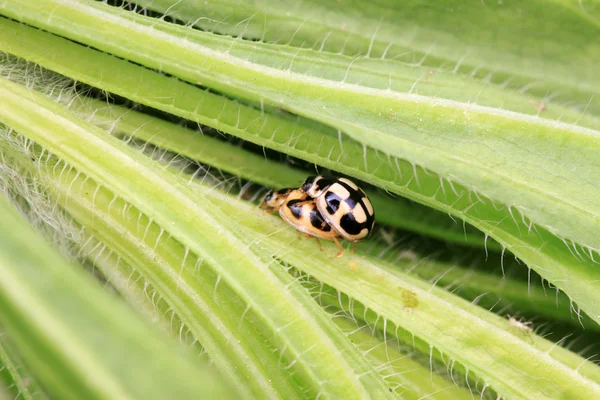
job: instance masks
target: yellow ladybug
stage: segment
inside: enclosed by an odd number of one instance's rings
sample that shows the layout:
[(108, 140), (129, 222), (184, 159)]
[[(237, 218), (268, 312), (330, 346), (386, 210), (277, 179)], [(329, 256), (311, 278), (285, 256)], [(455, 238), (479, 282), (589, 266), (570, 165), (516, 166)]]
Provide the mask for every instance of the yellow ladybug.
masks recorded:
[(334, 241), (340, 250), (338, 257), (343, 253), (344, 249), (339, 242), (339, 233), (335, 230), (326, 222), (317, 208), (314, 199), (310, 198), (306, 193), (298, 189), (282, 189), (277, 191), (269, 191), (263, 199), (261, 207), (267, 209), (271, 213), (278, 211), (282, 219), (300, 232), (304, 232), (307, 237), (315, 237), (321, 249), (320, 239), (330, 240)]
[(310, 176), (304, 183), (300, 189), (287, 188), (276, 191), (271, 190), (264, 196), (261, 206), (271, 213), (278, 211), (283, 220), (307, 236), (334, 241), (340, 250), (336, 257), (341, 256), (344, 250), (339, 241), (340, 237), (354, 243), (353, 251), (358, 241), (367, 237), (373, 229), (374, 223), (374, 212), (371, 202), (363, 191), (351, 181), (345, 178), (327, 178), (320, 176)]
[(328, 178), (321, 176), (311, 176), (303, 183), (301, 190), (314, 199), (318, 210), (329, 225), (345, 239), (354, 243), (365, 238), (372, 232), (375, 219), (374, 208), (364, 191), (351, 181), (345, 178)]

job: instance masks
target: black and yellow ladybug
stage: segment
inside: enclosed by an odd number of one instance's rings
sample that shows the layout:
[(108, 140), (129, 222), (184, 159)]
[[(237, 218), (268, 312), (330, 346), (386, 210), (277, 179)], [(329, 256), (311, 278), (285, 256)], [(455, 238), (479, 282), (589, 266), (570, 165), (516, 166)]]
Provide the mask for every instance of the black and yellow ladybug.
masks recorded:
[(307, 194), (300, 190), (294, 190), (288, 196), (283, 205), (279, 209), (279, 213), (283, 220), (294, 227), (299, 231), (311, 236), (318, 238), (335, 241), (341, 249), (343, 249), (337, 240), (340, 236), (338, 232), (333, 229), (325, 220), (317, 208), (314, 199), (310, 198)]
[(367, 237), (373, 228), (374, 220), (374, 210), (366, 194), (352, 182), (345, 178), (336, 179), (319, 176), (312, 176), (307, 179), (300, 189), (287, 188), (275, 191), (269, 191), (262, 200), (261, 207), (270, 213), (279, 212), (282, 219), (308, 237), (315, 237), (320, 246), (318, 239), (333, 240), (340, 250), (336, 257), (341, 256), (344, 250), (337, 238), (342, 238), (352, 242), (356, 245), (358, 241)]
[(365, 238), (372, 232), (375, 219), (374, 208), (364, 191), (351, 181), (345, 178), (328, 178), (321, 176), (310, 176), (300, 189), (314, 199), (317, 208), (327, 223), (345, 239), (354, 243)]
[(304, 192), (298, 189), (289, 189), (287, 188), (276, 191), (270, 190), (262, 200), (261, 207), (269, 213), (279, 212), (279, 214), (285, 222), (297, 229), (298, 232), (302, 232), (308, 237), (314, 237), (322, 250), (319, 239), (331, 240), (335, 242), (340, 251), (337, 256), (340, 257), (344, 250), (339, 241), (340, 234), (327, 223), (318, 210), (314, 200)]

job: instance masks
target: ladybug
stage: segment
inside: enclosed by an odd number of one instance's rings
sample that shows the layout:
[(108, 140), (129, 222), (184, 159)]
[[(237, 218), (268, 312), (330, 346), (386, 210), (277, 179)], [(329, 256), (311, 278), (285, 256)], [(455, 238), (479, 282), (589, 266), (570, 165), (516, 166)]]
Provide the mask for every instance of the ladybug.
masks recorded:
[(371, 203), (367, 196), (356, 184), (345, 178), (328, 178), (320, 176), (311, 176), (305, 181), (300, 189), (287, 188), (276, 191), (270, 190), (262, 200), (261, 207), (269, 213), (278, 212), (284, 221), (296, 228), (300, 232), (304, 232), (307, 237), (315, 237), (320, 247), (319, 239), (332, 240), (340, 250), (336, 257), (341, 256), (344, 250), (337, 238), (342, 238), (354, 243), (353, 252), (358, 241), (367, 237), (373, 229), (374, 223), (374, 211)]
[(321, 176), (310, 176), (302, 185), (301, 190), (314, 199), (317, 208), (327, 223), (345, 239), (352, 242), (356, 245), (357, 241), (365, 238), (372, 232), (375, 219), (374, 208), (364, 191), (351, 181), (345, 178), (328, 178)]
[(340, 250), (337, 257), (341, 256), (344, 250), (338, 239), (341, 235), (329, 225), (318, 210), (314, 200), (300, 189), (282, 189), (277, 191), (270, 190), (265, 196), (261, 204), (261, 208), (266, 209), (266, 213), (273, 213), (277, 211), (283, 220), (295, 228), (299, 232), (303, 232), (306, 237), (314, 237), (322, 250), (319, 239), (332, 240)]

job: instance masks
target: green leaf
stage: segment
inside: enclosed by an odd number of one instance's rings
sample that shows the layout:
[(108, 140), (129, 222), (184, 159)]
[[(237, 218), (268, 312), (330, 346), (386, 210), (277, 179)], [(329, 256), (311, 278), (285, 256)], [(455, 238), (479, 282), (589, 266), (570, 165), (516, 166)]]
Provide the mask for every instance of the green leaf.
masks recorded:
[[(58, 205), (63, 206), (70, 216), (95, 236), (87, 238), (82, 236), (82, 252), (89, 251), (92, 258), (99, 243), (103, 251), (116, 253), (122, 262), (112, 263), (100, 260), (100, 268), (135, 305), (141, 304), (146, 314), (158, 312), (156, 304), (146, 305), (143, 300), (151, 295), (138, 292), (155, 291), (151, 296), (154, 302), (160, 299), (166, 303), (165, 309), (169, 311), (171, 328), (180, 340), (185, 330), (196, 341), (200, 342), (213, 363), (230, 385), (246, 398), (258, 397), (273, 398), (284, 396), (292, 398), (300, 396), (304, 388), (301, 383), (289, 378), (295, 368), (281, 369), (281, 362), (289, 362), (276, 345), (278, 337), (262, 327), (260, 319), (239, 298), (234, 290), (212, 273), (206, 262), (189, 251), (167, 235), (161, 227), (148, 220), (140, 211), (80, 172), (69, 168), (65, 163), (49, 157), (42, 162), (39, 154), (32, 154), (40, 168), (30, 173), (35, 179), (41, 181)], [(34, 164), (26, 157), (12, 156), (14, 163), (24, 170), (31, 170)], [(167, 315), (157, 315), (159, 321)], [(138, 281), (132, 288), (131, 280)], [(98, 265), (97, 256), (93, 262)]]
[[(600, 35), (600, 8), (595, 1), (579, 2), (559, 1), (551, 3), (535, 0), (524, 3), (511, 0), (462, 3), (446, 0), (431, 3), (421, 0), (402, 1), (380, 0), (370, 3), (309, 0), (299, 3), (292, 0), (272, 0), (215, 2), (196, 0), (174, 2), (170, 0), (134, 0), (135, 4), (155, 10), (208, 31), (250, 39), (289, 45), (351, 56), (359, 63), (364, 59), (402, 61), (411, 65), (442, 69), (471, 81), (474, 76), (481, 79), (479, 86), (483, 95), (471, 98), (478, 103), (492, 82), (514, 91), (533, 93), (540, 101), (551, 102), (548, 110), (564, 102), (581, 111), (586, 110), (600, 115), (600, 102), (596, 97), (600, 92), (600, 81), (596, 74), (594, 61), (600, 57), (600, 45), (591, 39)], [(417, 87), (428, 74), (421, 74)]]
[(214, 376), (184, 355), (177, 347), (144, 323), (122, 304), (107, 294), (81, 271), (66, 262), (28, 227), (3, 195), (0, 199), (0, 211), (3, 217), (3, 229), (0, 235), (0, 267), (2, 278), (0, 285), (1, 310), (0, 320), (13, 341), (16, 348), (49, 393), (58, 398), (150, 398), (191, 397), (199, 394), (228, 397), (228, 393), (222, 390)]
[[(600, 321), (600, 300), (596, 282), (600, 281), (597, 266), (592, 260), (600, 247), (596, 228), (600, 220), (600, 189), (593, 183), (600, 180), (600, 169), (597, 164), (600, 140), (596, 131), (486, 107), (329, 81), (254, 64), (158, 29), (164, 22), (155, 20), (153, 28), (130, 20), (145, 20), (131, 14), (126, 18), (116, 15), (119, 11), (98, 3), (76, 2), (64, 4), (56, 0), (45, 0), (33, 6), (12, 0), (6, 0), (2, 6), (3, 13), (148, 66), (229, 94), (276, 106), (329, 125), (343, 132), (397, 165), (397, 173), (389, 176), (389, 168), (382, 173), (372, 167), (367, 168), (370, 172), (355, 171), (352, 175), (465, 220), (496, 239), (548, 280), (564, 291), (596, 321)], [(209, 37), (207, 33), (191, 32), (195, 35)]]
[[(249, 180), (272, 188), (297, 187), (307, 178), (308, 172), (277, 163), (230, 143), (224, 142), (154, 117), (138, 113), (124, 107), (108, 106), (103, 102), (79, 98), (68, 100), (70, 108), (81, 114), (92, 123), (123, 135), (134, 137), (201, 163), (210, 165)], [(392, 198), (374, 190), (367, 190), (369, 197), (377, 211), (377, 222), (409, 230), (445, 240), (478, 247), (484, 245), (490, 250), (500, 250), (496, 243), (490, 240), (486, 243), (480, 232), (453, 223), (448, 217), (433, 210), (405, 200), (401, 198)], [(241, 105), (225, 100), (224, 110), (237, 109)], [(279, 121), (281, 125), (273, 127), (275, 131), (280, 128), (291, 129), (290, 124), (285, 121)], [(106, 87), (111, 78), (104, 78), (101, 86)], [(101, 63), (96, 65), (105, 65), (105, 70), (118, 67)], [(136, 97), (145, 102), (145, 97), (140, 96), (138, 86)], [(259, 113), (249, 108), (245, 108), (250, 115)], [(155, 88), (162, 80), (158, 79), (151, 84)], [(271, 116), (274, 122), (278, 120), (276, 116)], [(221, 123), (225, 116), (221, 111)], [(266, 132), (262, 129), (261, 136), (265, 136)], [(246, 137), (251, 132), (247, 132), (242, 136)], [(127, 95), (122, 90), (120, 94)], [(119, 63), (117, 59), (110, 59)]]
[(401, 393), (402, 400), (415, 400), (424, 398), (440, 400), (445, 399), (451, 400), (466, 399), (471, 399), (473, 395), (470, 390), (459, 386), (454, 382), (449, 381), (418, 361), (411, 358), (414, 352), (413, 348), (397, 346), (394, 339), (377, 337), (367, 326), (357, 327), (356, 322), (347, 317), (334, 314), (333, 311), (340, 311), (335, 308), (330, 308), (334, 322), (344, 330), (352, 342), (365, 352), (370, 360), (390, 384), (394, 384), (396, 391)]
[[(351, 175), (357, 168), (355, 160), (359, 158), (369, 165), (381, 163), (380, 157), (372, 152), (363, 156), (363, 148), (350, 139), (338, 137), (337, 132), (332, 136), (327, 127), (314, 124), (304, 126), (305, 121), (290, 120), (280, 113), (270, 114), (214, 94), (110, 56), (35, 29), (6, 20), (0, 20), (0, 49), (36, 62), (72, 78), (153, 107), (218, 129), (261, 145), (273, 148), (310, 161), (333, 168), (341, 168)], [(237, 147), (217, 142), (178, 127), (167, 132), (163, 131), (164, 121), (154, 118), (155, 130), (150, 138), (153, 143), (165, 145), (164, 135), (168, 133), (171, 150), (183, 152), (185, 156), (222, 168), (264, 185), (275, 187), (298, 186), (307, 176), (296, 170), (279, 165), (275, 169), (271, 162), (244, 152)], [(401, 198), (392, 199), (375, 192), (370, 192), (371, 199), (377, 210), (379, 221), (392, 226), (410, 230), (445, 240), (476, 247), (487, 245), (490, 250), (500, 250), (500, 246), (491, 240), (487, 241), (478, 230), (455, 223), (445, 215)], [(124, 109), (99, 107), (90, 121), (101, 126), (131, 131), (138, 118)], [(77, 99), (68, 99), (68, 103), (75, 107), (90, 108), (85, 104), (79, 105)], [(393, 175), (395, 169), (382, 165)]]
[[(7, 392), (11, 394), (13, 398), (23, 398), (24, 400), (39, 399), (48, 399), (47, 395), (41, 389), (37, 381), (23, 361), (5, 332), (1, 331), (0, 336), (0, 389), (3, 385)], [(2, 393), (0, 390), (0, 398), (3, 398)], [(9, 398), (7, 393), (6, 400)]]
[(148, 223), (156, 223), (161, 231), (180, 242), (183, 254), (188, 250), (193, 254), (199, 255), (214, 272), (216, 283), (211, 289), (211, 294), (222, 284), (231, 287), (247, 308), (252, 309), (265, 327), (276, 334), (286, 354), (301, 370), (301, 377), (294, 377), (317, 393), (339, 395), (345, 398), (363, 398), (367, 395), (386, 397), (390, 395), (379, 376), (370, 370), (358, 376), (356, 371), (361, 370), (363, 357), (355, 352), (343, 351), (344, 357), (339, 357), (341, 347), (350, 350), (346, 343), (331, 335), (331, 331), (314, 310), (314, 304), (304, 291), (299, 291), (282, 279), (281, 271), (271, 269), (233, 234), (226, 215), (207, 201), (190, 197), (194, 192), (170, 174), (165, 172), (148, 159), (115, 138), (75, 117), (62, 107), (41, 95), (5, 80), (0, 80), (0, 120), (37, 143), (85, 176), (137, 208)]
[[(105, 102), (81, 98), (65, 99), (63, 95), (63, 102), (68, 102), (71, 109), (90, 122), (110, 129), (117, 134), (135, 137), (194, 160), (221, 168), (230, 173), (273, 187), (290, 187), (298, 184), (306, 175), (296, 169), (274, 162), (243, 149), (238, 146), (206, 136), (172, 123), (119, 106), (109, 106)], [(478, 298), (482, 300), (481, 305), (491, 306), (495, 305), (511, 307), (514, 311), (563, 321), (579, 325), (580, 321), (572, 316), (570, 300), (561, 293), (556, 298), (548, 296), (545, 289), (512, 279), (503, 279), (502, 285), (498, 284), (499, 275), (486, 274), (460, 266), (419, 258), (394, 262), (395, 267), (405, 270), (411, 270), (414, 264), (418, 265), (416, 274), (425, 279), (436, 282), (441, 286), (451, 285), (459, 288), (460, 294), (471, 300)], [(385, 213), (380, 213), (380, 207), (386, 205), (374, 192), (370, 197), (376, 208), (379, 222), (387, 222)], [(368, 254), (385, 253), (385, 247), (374, 242), (370, 244)], [(587, 323), (586, 329), (600, 329), (596, 323)], [(407, 218), (417, 215), (422, 217), (419, 213), (406, 213)], [(363, 245), (358, 247), (359, 254), (363, 253)], [(488, 294), (482, 298), (482, 293)]]
[[(286, 244), (297, 240), (292, 229), (286, 229), (285, 223), (272, 217), (262, 216), (238, 199), (195, 185), (201, 197), (210, 198), (246, 229), (238, 235), (245, 237), (249, 244), (256, 243), (282, 260), (355, 300), (356, 314), (361, 315), (358, 304), (374, 312), (394, 334), (394, 326), (407, 330), (410, 336), (418, 338), (448, 357), (462, 364), (468, 373), (473, 373), (501, 395), (509, 397), (542, 398), (593, 398), (600, 395), (600, 367), (553, 343), (511, 325), (509, 321), (461, 299), (456, 296), (387, 265), (368, 258), (346, 254), (340, 259), (333, 258), (334, 246), (326, 246), (325, 252), (319, 252), (312, 241), (297, 241), (291, 250)], [(262, 234), (268, 227), (277, 231), (277, 235)], [(544, 378), (533, 382), (530, 376), (539, 376)]]
[[(578, 396), (595, 392), (600, 388), (585, 376), (599, 377), (597, 368), (564, 350), (556, 347), (547, 355), (552, 345), (535, 338), (536, 347), (530, 346), (522, 337), (520, 332), (510, 333), (511, 328), (506, 321), (477, 309), (468, 303), (464, 303), (438, 289), (394, 271), (389, 271), (367, 259), (347, 258), (333, 261), (325, 254), (311, 254), (307, 242), (298, 244), (297, 250), (283, 251), (295, 234), (281, 222), (257, 213), (256, 209), (205, 187), (200, 197), (188, 192), (193, 204), (202, 204), (204, 209), (213, 210), (207, 200), (211, 200), (222, 215), (230, 215), (221, 222), (225, 232), (231, 232), (258, 252), (270, 254), (287, 261), (354, 298), (380, 315), (391, 324), (401, 326), (461, 363), (503, 395), (522, 393), (551, 397), (567, 389), (569, 395)], [(7, 82), (3, 84), (4, 114), (17, 107), (10, 100), (42, 119), (56, 120), (56, 126), (61, 126), (61, 138), (68, 137), (67, 146), (74, 146), (77, 135), (70, 131), (81, 132), (73, 127), (74, 120), (66, 116), (64, 110), (33, 93), (29, 93), (27, 98), (18, 98), (13, 94), (24, 92), (18, 87)], [(544, 381), (533, 385), (528, 377), (540, 368), (555, 381), (557, 385), (546, 385)], [(186, 193), (183, 183), (172, 185), (162, 196), (169, 197), (170, 206), (182, 201), (170, 196), (179, 191)], [(90, 134), (85, 135), (88, 153), (99, 153), (89, 145), (99, 141), (90, 127)], [(122, 152), (143, 166), (146, 162), (130, 150), (118, 147)], [(20, 130), (33, 131), (35, 120), (30, 118), (27, 125), (19, 125)], [(34, 104), (43, 105), (54, 113), (38, 113)], [(471, 333), (465, 330), (455, 321), (464, 321), (472, 327)], [(55, 145), (53, 152), (59, 150), (67, 154), (71, 152)], [(196, 229), (196, 240), (204, 234), (202, 229)], [(35, 137), (41, 141), (49, 141), (48, 135)], [(485, 351), (478, 346), (474, 346), (474, 342), (485, 343)], [(269, 235), (274, 227), (280, 231), (277, 236)], [(121, 162), (117, 167), (122, 175), (125, 163)], [(116, 165), (110, 158), (110, 152), (103, 152), (103, 156)], [(439, 330), (451, 333), (451, 335), (439, 335)], [(527, 363), (521, 362), (521, 356), (532, 361)], [(495, 364), (493, 369), (485, 368), (491, 363)], [(134, 176), (139, 181), (143, 173)], [(406, 294), (398, 299), (398, 292)], [(503, 360), (500, 366), (496, 365), (498, 360)]]
[[(133, 258), (139, 270), (149, 270), (144, 264), (156, 264), (166, 257), (166, 250), (174, 256), (180, 250), (170, 242), (163, 242), (154, 250), (140, 241), (127, 240), (136, 235), (133, 228), (126, 235), (115, 235), (125, 224), (118, 219), (123, 208), (118, 202), (112, 202), (111, 209), (119, 211), (106, 214), (106, 207), (110, 202), (111, 196), (104, 196), (102, 187), (96, 191), (96, 185), (76, 172), (46, 161), (44, 167), (30, 172), (52, 192), (54, 197), (75, 217), (93, 229), (95, 233), (110, 242), (110, 247), (129, 259), (138, 246), (141, 254)], [(339, 326), (349, 328), (348, 337), (368, 358), (374, 365), (365, 365), (366, 369), (374, 368), (381, 374), (392, 389), (401, 390), (403, 398), (419, 398), (426, 395), (434, 399), (444, 399), (471, 398), (471, 394), (436, 375), (431, 375), (429, 369), (398, 352), (392, 343), (379, 340), (336, 316), (332, 320)], [(86, 247), (81, 251), (106, 273), (137, 309), (148, 315), (152, 315), (155, 322), (165, 325), (162, 320), (167, 316), (160, 314), (160, 302), (156, 299), (158, 292), (148, 288), (148, 281), (139, 278), (135, 271), (122, 259), (117, 257), (88, 234), (80, 238)], [(281, 362), (281, 356), (267, 346), (268, 352), (260, 352), (265, 346), (261, 341), (274, 339), (257, 336), (258, 341), (248, 341), (260, 329), (257, 324), (248, 329), (247, 324), (253, 315), (243, 308), (244, 315), (241, 319), (238, 310), (221, 300), (227, 295), (220, 286), (219, 293), (221, 312), (213, 309), (212, 318), (231, 319), (237, 322), (236, 327), (239, 334), (234, 340), (247, 343), (247, 347), (240, 350), (251, 349), (253, 354), (261, 354), (261, 361), (266, 364), (272, 357)], [(13, 149), (10, 160), (20, 169), (31, 169), (40, 161), (31, 162), (30, 158), (16, 154)], [(283, 369), (267, 371), (278, 393), (284, 393), (278, 382), (277, 372), (291, 372), (291, 368)], [(174, 329), (181, 338), (182, 327), (169, 316)], [(184, 279), (186, 270), (193, 270), (193, 262), (180, 270), (180, 279)], [(239, 354), (240, 358), (253, 357), (251, 353)], [(136, 215), (129, 206), (124, 214)], [(182, 308), (176, 303), (172, 303), (176, 313)], [(4, 154), (11, 153), (11, 148), (2, 148)], [(147, 233), (148, 242), (154, 241), (152, 234)], [(122, 239), (117, 244), (111, 235)], [(170, 293), (161, 288), (167, 299)], [(319, 314), (318, 306), (314, 305), (315, 314)], [(113, 226), (109, 229), (103, 228), (106, 223)], [(144, 257), (144, 253), (153, 254), (153, 257)], [(302, 397), (301, 394), (288, 394), (294, 397)], [(197, 290), (196, 295), (203, 296), (202, 292)], [(340, 335), (334, 329), (331, 335)], [(184, 298), (179, 291), (180, 302)], [(229, 360), (234, 366), (237, 360)], [(252, 374), (256, 380), (260, 375)], [(131, 246), (127, 246), (127, 241), (131, 241)], [(240, 377), (244, 383), (246, 377)]]
[[(449, 71), (377, 58), (361, 57), (352, 57), (337, 53), (329, 53), (287, 46), (261, 44), (215, 35), (198, 34), (187, 27), (175, 24), (154, 25), (154, 19), (138, 18), (134, 13), (126, 12), (119, 15), (132, 21), (150, 26), (173, 35), (183, 37), (192, 42), (255, 64), (274, 67), (278, 69), (324, 79), (378, 89), (452, 100), (527, 114), (595, 129), (600, 128), (599, 113), (592, 113), (590, 108), (600, 109), (592, 94), (580, 100), (583, 104), (574, 105), (572, 101), (559, 100), (561, 95), (571, 95), (573, 90), (550, 94), (553, 90), (543, 87), (549, 83), (525, 81), (525, 88), (515, 87), (514, 74), (510, 78), (511, 83), (491, 84), (489, 75), (484, 79), (475, 79), (472, 74), (464, 75), (455, 70)], [(188, 5), (190, 1), (176, 3), (175, 8)], [(533, 90), (538, 95), (530, 95), (528, 88)], [(221, 28), (225, 27), (227, 23), (221, 23)]]

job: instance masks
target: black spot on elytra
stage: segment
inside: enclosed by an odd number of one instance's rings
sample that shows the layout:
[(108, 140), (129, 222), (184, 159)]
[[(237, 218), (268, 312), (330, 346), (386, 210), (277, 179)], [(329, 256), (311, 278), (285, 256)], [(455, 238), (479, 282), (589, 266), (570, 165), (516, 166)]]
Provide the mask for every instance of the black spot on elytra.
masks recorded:
[(315, 178), (317, 178), (317, 176), (309, 176), (305, 181), (301, 187), (301, 190), (305, 192), (307, 192), (312, 186), (314, 182)]
[(328, 213), (332, 215), (336, 213), (339, 208), (341, 201), (341, 199), (336, 193), (332, 192), (326, 192), (325, 195), (326, 205), (327, 203), (326, 209)]
[(336, 182), (341, 185), (349, 191), (350, 195), (345, 201), (349, 206), (351, 211), (358, 206), (362, 207), (365, 212), (367, 216), (367, 220), (362, 226), (372, 230), (374, 225), (374, 219), (375, 215), (374, 212), (371, 214), (369, 214), (368, 209), (365, 205), (365, 200), (368, 201), (366, 194), (360, 188), (357, 190), (351, 187), (343, 181)]
[(294, 217), (298, 219), (302, 218), (302, 204), (298, 204), (302, 202), (302, 200), (298, 199), (293, 199), (295, 200), (290, 200), (286, 205), (291, 212)]
[(349, 196), (344, 200), (348, 205), (351, 210), (355, 208), (358, 204), (364, 208), (364, 203), (363, 205), (361, 199), (363, 195), (360, 190), (356, 190), (344, 182), (338, 181), (337, 183), (343, 187), (349, 192)]
[(356, 207), (357, 203), (357, 201), (351, 196), (344, 200), (348, 205), (350, 208), (350, 210), (354, 209)]
[(304, 192), (308, 192), (313, 186), (315, 190), (317, 192), (324, 190), (335, 182), (335, 179), (331, 178), (325, 178), (317, 176), (311, 176), (306, 179), (301, 188)]
[(316, 182), (317, 188), (318, 190), (322, 190), (332, 185), (335, 181), (334, 179), (330, 178), (321, 178)]
[(358, 223), (354, 218), (353, 214), (344, 214), (340, 220), (340, 227), (347, 233), (351, 235), (357, 235), (366, 227), (365, 224)]
[(315, 228), (325, 232), (327, 232), (331, 231), (331, 227), (326, 222), (323, 218), (322, 216), (316, 208), (313, 208), (310, 213), (310, 219), (311, 225)]
[(356, 199), (359, 199), (364, 196), (364, 192), (359, 188), (358, 190), (354, 188), (346, 183), (342, 181), (337, 181), (336, 183), (344, 187), (350, 193), (350, 197), (352, 197)]

